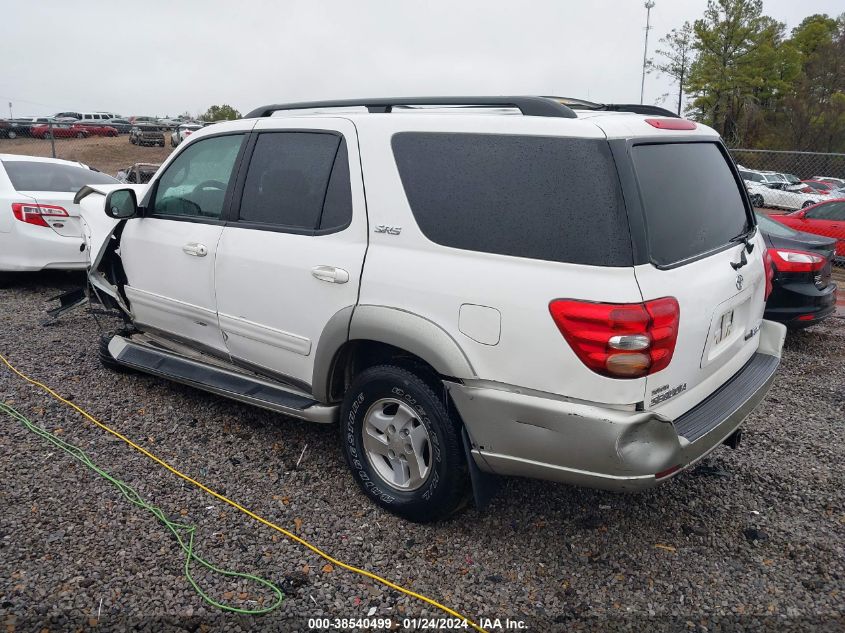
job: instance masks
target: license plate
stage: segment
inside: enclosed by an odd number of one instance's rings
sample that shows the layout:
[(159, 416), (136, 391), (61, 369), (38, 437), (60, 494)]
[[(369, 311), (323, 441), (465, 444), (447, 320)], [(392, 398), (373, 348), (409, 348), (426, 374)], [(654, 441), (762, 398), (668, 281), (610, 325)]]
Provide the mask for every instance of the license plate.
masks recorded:
[(732, 309), (722, 314), (722, 315), (717, 322), (714, 335), (714, 346), (718, 345), (724, 340), (730, 337), (733, 329), (734, 321), (734, 310)]

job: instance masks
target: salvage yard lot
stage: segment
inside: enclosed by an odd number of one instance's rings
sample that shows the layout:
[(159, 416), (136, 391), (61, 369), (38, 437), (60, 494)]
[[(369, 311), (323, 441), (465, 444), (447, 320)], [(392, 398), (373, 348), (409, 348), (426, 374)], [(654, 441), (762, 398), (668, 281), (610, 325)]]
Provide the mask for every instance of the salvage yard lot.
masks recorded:
[[(138, 162), (162, 163), (173, 150), (169, 144), (169, 133), (166, 133), (167, 142), (165, 147), (140, 147), (130, 143), (128, 135), (123, 135), (116, 137), (91, 137), (84, 139), (55, 139), (56, 158), (81, 162), (98, 170), (114, 176), (118, 171)], [(0, 139), (0, 154), (7, 153), (12, 154), (51, 157), (51, 144), (49, 140), (20, 137), (15, 139)]]
[[(421, 527), (376, 509), (358, 490), (343, 463), (336, 429), (297, 421), (145, 375), (111, 373), (97, 359), (98, 326), (86, 310), (78, 310), (45, 327), (40, 325), (50, 298), (81, 278), (57, 273), (32, 275), (11, 289), (0, 291), (0, 352), (22, 371), (45, 383), (180, 469), (351, 564), (361, 566), (436, 599), (470, 617), (522, 619), (531, 631), (596, 630), (683, 630), (720, 622), (727, 627), (840, 630), (845, 616), (845, 478), (842, 467), (845, 430), (845, 335), (840, 318), (788, 336), (782, 365), (769, 396), (747, 420), (740, 450), (720, 449), (696, 469), (649, 493), (622, 495), (527, 480), (506, 480), (491, 506), (481, 513), (473, 507), (449, 522)], [(206, 606), (184, 580), (182, 551), (153, 517), (129, 505), (113, 487), (7, 418), (0, 439), (0, 608), (8, 630), (59, 630), (95, 625), (101, 631), (141, 625), (153, 630), (213, 629), (307, 631), (307, 616), (364, 617), (375, 607), (375, 617), (441, 616), (435, 609), (337, 568), (179, 480), (3, 368), (0, 372), (0, 399), (89, 453), (93, 460), (182, 522), (196, 524), (198, 553), (224, 568), (254, 573), (278, 583), (288, 595), (279, 611), (259, 619), (219, 612)], [(215, 596), (245, 607), (271, 597), (244, 583), (230, 583), (196, 570), (197, 579)], [(106, 328), (118, 325), (98, 317)]]

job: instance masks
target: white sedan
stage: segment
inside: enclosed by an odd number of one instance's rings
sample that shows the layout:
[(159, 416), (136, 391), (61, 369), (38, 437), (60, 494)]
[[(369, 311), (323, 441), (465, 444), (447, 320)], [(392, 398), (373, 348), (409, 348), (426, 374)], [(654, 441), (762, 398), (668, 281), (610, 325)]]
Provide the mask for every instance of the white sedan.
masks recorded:
[(200, 124), (195, 124), (191, 123), (187, 124), (182, 123), (171, 133), (171, 146), (176, 147), (186, 140), (186, 138), (196, 131), (204, 127)]
[(767, 184), (745, 180), (745, 184), (753, 206), (794, 210), (804, 208), (825, 200), (830, 197), (778, 188), (778, 185)]
[(50, 269), (85, 269), (89, 262), (78, 205), (73, 202), (75, 193), (86, 184), (117, 184), (116, 179), (91, 169), (80, 163), (47, 158), (0, 154), (0, 281), (9, 280), (9, 273)]

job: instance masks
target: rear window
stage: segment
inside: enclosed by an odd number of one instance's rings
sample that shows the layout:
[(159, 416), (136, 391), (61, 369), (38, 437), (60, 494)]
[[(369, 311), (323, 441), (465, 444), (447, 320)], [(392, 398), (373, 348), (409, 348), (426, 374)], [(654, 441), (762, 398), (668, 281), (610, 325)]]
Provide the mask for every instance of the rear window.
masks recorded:
[(403, 185), (417, 224), (427, 238), (441, 245), (460, 249), (550, 261), (603, 266), (627, 266), (632, 264), (632, 250), (618, 179), (607, 142), (602, 140), (533, 136), (481, 134), (409, 133), (397, 133), (391, 142)]
[(117, 180), (105, 174), (81, 167), (56, 163), (28, 161), (8, 161), (3, 161), (3, 165), (14, 189), (18, 191), (75, 192), (86, 185), (99, 184), (120, 184)]
[(638, 179), (646, 223), (651, 261), (658, 265), (670, 265), (718, 249), (749, 229), (749, 221), (740, 189), (720, 148), (714, 143), (641, 144), (633, 148), (633, 160)]

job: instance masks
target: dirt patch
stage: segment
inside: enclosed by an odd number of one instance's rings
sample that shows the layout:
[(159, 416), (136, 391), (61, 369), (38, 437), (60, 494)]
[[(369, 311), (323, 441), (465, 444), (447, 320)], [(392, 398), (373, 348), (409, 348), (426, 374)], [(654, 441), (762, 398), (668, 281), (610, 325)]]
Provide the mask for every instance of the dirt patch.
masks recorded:
[[(56, 158), (81, 162), (111, 175), (137, 162), (162, 163), (173, 150), (169, 145), (169, 134), (165, 134), (167, 145), (163, 147), (143, 147), (131, 144), (128, 135), (121, 135), (117, 137), (92, 137), (85, 139), (55, 139)], [(17, 138), (15, 139), (0, 139), (0, 154), (6, 153), (10, 154), (49, 157), (53, 155), (50, 141), (31, 138)]]

